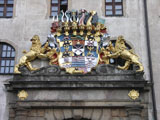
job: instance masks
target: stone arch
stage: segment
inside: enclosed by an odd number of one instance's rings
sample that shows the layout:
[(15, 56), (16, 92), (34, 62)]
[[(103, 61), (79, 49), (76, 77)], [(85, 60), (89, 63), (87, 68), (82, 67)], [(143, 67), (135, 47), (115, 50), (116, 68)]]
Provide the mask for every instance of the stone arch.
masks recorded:
[(85, 109), (54, 109), (54, 113), (53, 113), (55, 117), (56, 120), (101, 120), (101, 119), (103, 115), (103, 109), (91, 109), (87, 108)]

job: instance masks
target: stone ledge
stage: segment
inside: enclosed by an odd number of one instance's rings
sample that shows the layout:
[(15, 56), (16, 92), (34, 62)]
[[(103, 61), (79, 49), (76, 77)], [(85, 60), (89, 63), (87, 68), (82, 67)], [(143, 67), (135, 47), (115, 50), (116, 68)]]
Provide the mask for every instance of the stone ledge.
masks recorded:
[(10, 90), (27, 89), (59, 89), (137, 89), (145, 89), (143, 88), (147, 87), (147, 81), (10, 81), (9, 84), (5, 84), (9, 91)]
[(15, 107), (32, 108), (78, 108), (76, 109), (81, 108), (128, 108), (128, 106), (141, 106), (141, 102), (140, 101), (124, 102), (94, 102), (75, 101), (62, 102), (58, 101), (17, 101), (16, 105)]

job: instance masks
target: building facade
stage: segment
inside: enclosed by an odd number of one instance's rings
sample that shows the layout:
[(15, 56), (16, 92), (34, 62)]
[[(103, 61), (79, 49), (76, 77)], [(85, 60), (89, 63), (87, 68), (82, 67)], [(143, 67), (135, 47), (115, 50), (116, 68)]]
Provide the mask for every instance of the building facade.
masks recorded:
[[(139, 88), (147, 91), (147, 96), (145, 92), (142, 92), (143, 98), (145, 99), (142, 104), (146, 104), (147, 110), (143, 111), (144, 120), (145, 119), (153, 120), (160, 119), (160, 108), (159, 103), (160, 99), (159, 90), (159, 59), (158, 55), (159, 51), (158, 47), (160, 42), (158, 41), (160, 28), (160, 7), (159, 9), (160, 1), (158, 0), (105, 0), (70, 0), (66, 1), (46, 0), (0, 0), (0, 48), (2, 52), (0, 54), (1, 68), (0, 79), (0, 93), (1, 97), (0, 102), (0, 120), (8, 120), (11, 113), (10, 108), (17, 98), (17, 93), (14, 94), (7, 89), (5, 85), (8, 85), (8, 82), (13, 80), (13, 78), (23, 80), (23, 77), (18, 77), (14, 76), (13, 71), (14, 64), (17, 64), (21, 56), (23, 56), (22, 50), (29, 50), (31, 43), (29, 42), (33, 35), (38, 35), (42, 43), (46, 42), (47, 36), (50, 32), (50, 28), (53, 21), (52, 16), (56, 15), (60, 10), (64, 9), (73, 10), (71, 9), (78, 10), (84, 8), (88, 11), (95, 10), (101, 18), (106, 19), (105, 25), (109, 34), (111, 35), (110, 40), (116, 40), (119, 35), (123, 35), (128, 43), (140, 57), (140, 61), (141, 61), (144, 67), (144, 73), (143, 77), (147, 83), (147, 87), (142, 87), (145, 83)], [(114, 104), (113, 110), (107, 106), (104, 105), (94, 106), (93, 101), (103, 101), (104, 97), (109, 91), (105, 91), (105, 86), (101, 91), (97, 91), (96, 86), (92, 88), (86, 88), (90, 90), (86, 92), (85, 88), (82, 88), (85, 91), (86, 95), (81, 90), (76, 91), (71, 88), (65, 91), (65, 90), (60, 93), (59, 88), (55, 88), (55, 95), (64, 95), (64, 97), (55, 97), (51, 95), (53, 93), (48, 93), (48, 95), (45, 95), (45, 91), (41, 91), (43, 96), (38, 96), (40, 90), (39, 86), (35, 92), (28, 90), (31, 95), (28, 99), (31, 100), (44, 100), (49, 101), (55, 98), (58, 101), (64, 102), (66, 100), (70, 101), (65, 94), (72, 94), (68, 91), (72, 91), (75, 96), (72, 101), (85, 100), (86, 107), (85, 108), (82, 102), (77, 103), (73, 102), (74, 105), (68, 109), (75, 109), (72, 111), (68, 111), (67, 107), (62, 109), (67, 111), (62, 114), (66, 114), (74, 113), (70, 117), (64, 118), (59, 114), (63, 111), (57, 107), (55, 111), (51, 110), (57, 105), (51, 104), (52, 108), (47, 108), (49, 116), (50, 116), (49, 112), (54, 113), (54, 119), (97, 119), (121, 119), (119, 118), (127, 119), (127, 115), (123, 111), (128, 109), (120, 110), (124, 107), (118, 107)], [(119, 94), (115, 94), (118, 89), (114, 88), (115, 92), (114, 93), (106, 97), (110, 97), (110, 102), (117, 102), (113, 100), (118, 100), (117, 105), (121, 101), (115, 96), (120, 97), (119, 95), (126, 95), (128, 89), (126, 85), (126, 91), (121, 90)], [(31, 115), (32, 119), (53, 119), (52, 117), (42, 117), (44, 114), (48, 114), (43, 112), (43, 102), (40, 106), (41, 109), (37, 111), (35, 116)], [(33, 62), (33, 66), (46, 67), (48, 63), (37, 60)], [(113, 116), (111, 118), (107, 118), (107, 112), (109, 115), (109, 110)], [(105, 93), (101, 95), (96, 99), (97, 94), (103, 93), (101, 92)], [(124, 102), (130, 98), (128, 98), (121, 100)], [(5, 64), (1, 64), (4, 59), (6, 62)], [(82, 112), (84, 117), (79, 117)], [(74, 118), (74, 114), (79, 116)], [(29, 79), (30, 76), (24, 78)], [(22, 118), (14, 118), (18, 120)], [(7, 60), (10, 62), (7, 65)], [(37, 115), (38, 118), (33, 118)], [(2, 49), (4, 45), (6, 48)], [(23, 83), (20, 87), (22, 87), (23, 89)], [(100, 102), (96, 104), (103, 104)], [(32, 110), (33, 114), (34, 114), (34, 109)], [(3, 57), (3, 51), (5, 55)], [(92, 103), (89, 103), (91, 99)], [(64, 105), (65, 107), (65, 103), (61, 103)], [(98, 112), (102, 110), (104, 112)], [(118, 112), (116, 111), (121, 111), (122, 113)], [(76, 96), (78, 94), (79, 92), (79, 96)], [(147, 98), (143, 97), (148, 96)], [(91, 108), (89, 107), (91, 104)], [(79, 106), (83, 106), (82, 108)], [(84, 113), (88, 113), (87, 115)]]

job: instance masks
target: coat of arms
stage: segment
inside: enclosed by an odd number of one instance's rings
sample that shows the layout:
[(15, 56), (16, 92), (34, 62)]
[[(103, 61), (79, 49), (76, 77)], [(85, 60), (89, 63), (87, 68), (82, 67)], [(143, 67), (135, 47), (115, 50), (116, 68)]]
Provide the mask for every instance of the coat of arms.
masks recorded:
[(53, 21), (51, 29), (51, 33), (48, 37), (47, 42), (43, 45), (41, 45), (40, 41), (38, 36), (36, 35), (31, 39), (32, 43), (32, 46), (30, 51), (20, 59), (20, 63), (15, 66), (15, 73), (20, 73), (19, 68), (21, 66), (26, 66), (30, 70), (38, 70), (32, 67), (30, 62), (36, 58), (40, 58), (44, 57), (50, 60), (49, 65), (57, 65), (61, 68), (66, 70), (66, 72), (72, 74), (76, 73), (80, 73), (85, 74), (91, 72), (97, 65), (102, 64), (110, 64), (110, 60), (113, 58), (119, 57), (126, 60), (124, 66), (119, 66), (120, 69), (128, 69), (131, 64), (135, 64), (139, 66), (138, 72), (143, 71), (143, 65), (139, 62), (138, 57), (132, 50), (127, 49), (123, 36), (119, 36), (116, 42), (114, 43), (109, 40), (110, 36), (107, 32), (107, 30), (104, 24), (105, 20), (98, 17), (97, 12), (94, 11), (88, 12), (84, 9), (79, 10), (81, 11), (66, 11), (65, 14), (62, 10), (59, 15), (53, 17)]

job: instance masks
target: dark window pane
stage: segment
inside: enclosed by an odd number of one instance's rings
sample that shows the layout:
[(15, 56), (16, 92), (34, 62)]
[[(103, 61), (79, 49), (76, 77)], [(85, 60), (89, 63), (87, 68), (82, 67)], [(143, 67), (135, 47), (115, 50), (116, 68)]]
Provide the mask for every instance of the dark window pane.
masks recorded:
[(52, 16), (55, 16), (59, 14), (56, 12), (52, 12)]
[(7, 50), (11, 50), (11, 47), (9, 45)]
[(0, 73), (4, 73), (4, 67), (1, 67), (0, 69)]
[(7, 7), (7, 11), (13, 11), (13, 7)]
[(7, 50), (7, 46), (5, 45), (3, 45), (3, 50)]
[(1, 62), (1, 66), (5, 66), (5, 60), (2, 60)]
[(6, 14), (6, 16), (11, 17), (13, 16), (13, 13), (9, 12)]
[(7, 4), (8, 3), (9, 4), (13, 4), (14, 3), (13, 0), (8, 0)]
[(0, 12), (0, 16), (3, 16), (3, 12)]
[(6, 57), (6, 52), (2, 52), (2, 57)]
[(115, 14), (118, 15), (122, 15), (122, 11), (118, 10), (118, 12), (117, 10)]
[(67, 5), (67, 0), (61, 0), (61, 5)]
[(112, 5), (106, 5), (106, 9), (112, 9)]
[(10, 57), (11, 52), (7, 52), (7, 57)]
[(0, 4), (4, 4), (4, 0), (0, 0)]
[(58, 4), (58, 0), (52, 0), (52, 4)]
[(115, 2), (122, 2), (122, 0), (115, 0)]
[(4, 11), (4, 7), (0, 7), (0, 11)]
[(112, 0), (106, 0), (106, 2), (112, 2)]
[(6, 66), (9, 66), (10, 64), (10, 60), (6, 60)]
[(14, 67), (10, 67), (10, 73), (13, 73), (14, 71)]
[(106, 15), (112, 15), (114, 13), (111, 11), (106, 11)]
[(56, 6), (52, 6), (52, 11), (58, 11), (58, 7)]
[(122, 9), (122, 6), (121, 5), (117, 5), (116, 4), (115, 9)]
[(10, 66), (14, 66), (14, 60), (11, 60), (11, 62)]
[(9, 73), (9, 67), (5, 67), (5, 73)]
[(15, 52), (13, 51), (12, 50), (11, 57), (15, 57)]

